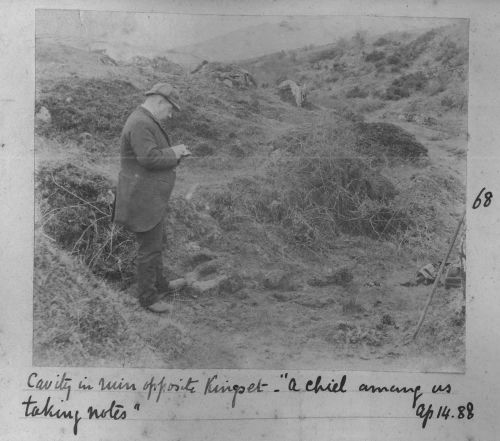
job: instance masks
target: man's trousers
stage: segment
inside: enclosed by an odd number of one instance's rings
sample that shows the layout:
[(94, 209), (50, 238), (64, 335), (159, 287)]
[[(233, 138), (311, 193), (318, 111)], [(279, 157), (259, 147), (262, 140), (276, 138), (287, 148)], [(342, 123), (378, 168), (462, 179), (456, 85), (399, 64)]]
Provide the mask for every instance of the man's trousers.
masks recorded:
[(137, 266), (137, 283), (139, 303), (144, 307), (151, 305), (159, 300), (160, 295), (168, 290), (168, 281), (165, 277), (163, 271), (162, 249), (164, 240), (164, 236), (165, 224), (163, 218), (155, 227), (145, 232), (136, 232), (136, 238), (138, 243)]

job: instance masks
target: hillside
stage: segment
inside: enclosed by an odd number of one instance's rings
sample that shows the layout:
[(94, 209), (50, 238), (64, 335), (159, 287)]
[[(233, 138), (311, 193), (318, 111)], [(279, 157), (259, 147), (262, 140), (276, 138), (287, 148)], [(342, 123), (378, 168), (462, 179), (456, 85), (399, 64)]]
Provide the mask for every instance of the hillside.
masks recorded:
[[(337, 43), (311, 49), (300, 49), (272, 54), (242, 63), (256, 78), (260, 84), (272, 86), (284, 79), (290, 79), (306, 86), (311, 101), (328, 108), (337, 109), (348, 107), (360, 113), (386, 108), (385, 112), (414, 112), (425, 111), (432, 117), (440, 116), (448, 110), (461, 110), (465, 115), (467, 88), (467, 66), (468, 58), (466, 29), (462, 23), (447, 27), (435, 29), (422, 34), (412, 33), (382, 35), (370, 42), (365, 38), (343, 39)], [(426, 103), (418, 103), (419, 98)]]
[(350, 29), (350, 26), (332, 26), (332, 20), (325, 17), (318, 21), (316, 17), (309, 19), (302, 17), (299, 23), (297, 19), (282, 20), (277, 23), (265, 23), (248, 27), (192, 45), (175, 48), (175, 52), (190, 54), (202, 60), (229, 62), (241, 58), (243, 53), (245, 58), (250, 58), (260, 56), (269, 53), (292, 49), (304, 46), (304, 39), (306, 35), (310, 44), (323, 44), (327, 42), (336, 40)]
[[(94, 364), (204, 368), (334, 368), (463, 370), (465, 361), (462, 289), (441, 287), (417, 342), (408, 342), (430, 287), (414, 283), (417, 269), (442, 257), (465, 203), (465, 160), (467, 140), (467, 29), (457, 25), (425, 32), (394, 33), (366, 39), (361, 34), (329, 45), (290, 50), (232, 64), (209, 63), (193, 74), (167, 57), (137, 57), (125, 63), (100, 53), (37, 40), (36, 131), (37, 204), (35, 278), (34, 364), (90, 365)], [(177, 293), (166, 317), (141, 311), (134, 296), (134, 237), (110, 224), (111, 194), (119, 169), (119, 134), (127, 115), (143, 100), (143, 91), (158, 81), (167, 81), (179, 88), (183, 109), (166, 126), (175, 143), (186, 143), (195, 155), (180, 165), (168, 219), (165, 264), (173, 278), (196, 273), (197, 282)], [(280, 93), (275, 84), (287, 78), (305, 86), (306, 102), (299, 108)], [(98, 323), (105, 318), (90, 316), (96, 303), (120, 332)], [(146, 348), (142, 361), (129, 355), (142, 345)], [(77, 302), (77, 313), (65, 306)], [(112, 357), (114, 344), (122, 348)], [(54, 261), (58, 272), (48, 271)], [(247, 72), (256, 80), (248, 82)]]

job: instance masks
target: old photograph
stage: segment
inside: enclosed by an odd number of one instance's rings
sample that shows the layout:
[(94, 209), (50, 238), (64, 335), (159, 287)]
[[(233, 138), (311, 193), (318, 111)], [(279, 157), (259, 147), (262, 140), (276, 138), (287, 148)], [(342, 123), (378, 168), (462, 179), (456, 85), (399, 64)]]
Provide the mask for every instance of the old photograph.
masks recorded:
[(198, 369), (302, 369), (434, 372), (465, 372), (466, 280), (466, 180), (468, 97), (469, 21), (465, 19), (347, 16), (198, 15), (38, 9), (36, 13), (35, 182), (33, 332), (33, 366), (140, 367)]

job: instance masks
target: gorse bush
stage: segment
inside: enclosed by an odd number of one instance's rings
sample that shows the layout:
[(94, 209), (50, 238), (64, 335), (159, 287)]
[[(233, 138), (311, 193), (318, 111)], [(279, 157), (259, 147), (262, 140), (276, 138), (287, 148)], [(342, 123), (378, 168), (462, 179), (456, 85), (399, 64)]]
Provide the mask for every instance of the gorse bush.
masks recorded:
[(380, 109), (384, 107), (386, 104), (384, 101), (376, 99), (366, 99), (361, 101), (355, 105), (356, 111), (362, 114), (365, 113), (369, 113)]
[(428, 49), (430, 43), (438, 34), (436, 30), (431, 30), (421, 35), (407, 44), (400, 47), (394, 54), (398, 56), (403, 62), (407, 64), (415, 60)]
[(178, 112), (173, 112), (172, 116), (167, 123), (168, 127), (165, 127), (168, 133), (172, 134), (172, 139), (179, 139), (188, 140), (196, 138), (200, 138), (210, 140), (214, 140), (218, 138), (219, 133), (213, 122), (206, 116), (197, 113), (195, 105), (187, 104)]
[(448, 94), (442, 97), (440, 104), (447, 109), (457, 109), (462, 111), (467, 109), (467, 96), (464, 92), (459, 94)]
[(54, 85), (42, 89), (40, 104), (46, 107), (51, 113), (53, 127), (58, 131), (71, 135), (86, 132), (109, 139), (119, 135), (126, 120), (131, 112), (144, 98), (143, 93), (130, 83), (122, 80), (84, 79), (70, 79), (60, 81)]
[(455, 67), (461, 65), (467, 64), (468, 56), (468, 52), (467, 48), (463, 47), (459, 47), (456, 42), (453, 41), (448, 38), (441, 41), (435, 57), (435, 61), (439, 61), (444, 65), (448, 67)]
[(376, 62), (384, 59), (385, 57), (385, 53), (382, 51), (374, 51), (370, 53), (368, 53), (365, 57), (365, 61), (370, 62)]
[[(398, 72), (397, 68), (409, 68), (412, 63), (422, 54), (428, 49), (430, 43), (437, 35), (436, 31), (431, 30), (405, 45), (401, 46), (396, 50), (385, 58), (386, 63), (392, 66), (391, 72)], [(408, 96), (413, 86), (406, 84), (392, 84), (387, 91), (387, 98), (385, 99), (396, 100)], [(366, 59), (366, 61), (378, 61), (383, 59), (381, 56), (368, 54), (375, 59), (371, 60)], [(384, 53), (383, 52), (375, 51), (372, 54)]]
[(426, 85), (428, 81), (428, 78), (423, 71), (418, 71), (418, 72), (400, 76), (393, 81), (391, 85), (398, 87), (406, 88), (410, 90), (419, 91), (423, 90)]
[(111, 181), (101, 175), (84, 168), (69, 164), (53, 167), (47, 166), (40, 169), (37, 175), (37, 194), (40, 198), (42, 229), (64, 249), (77, 257), (88, 266), (93, 273), (110, 281), (120, 282), (124, 286), (130, 283), (134, 273), (135, 246), (132, 234), (111, 223), (112, 205), (112, 198), (109, 192), (112, 187)]
[(393, 54), (388, 57), (387, 58), (387, 63), (391, 65), (401, 65), (402, 61), (401, 57), (400, 56), (396, 54)]
[(331, 60), (340, 57), (344, 54), (344, 50), (342, 48), (335, 46), (335, 47), (323, 50), (313, 54), (309, 57), (309, 62), (312, 63), (316, 63), (323, 60)]
[(281, 149), (285, 150), (289, 152), (297, 152), (301, 150), (307, 141), (310, 135), (309, 130), (311, 129), (306, 126), (302, 126), (290, 130), (281, 136), (272, 141), (272, 145), (274, 150)]
[(410, 92), (408, 88), (400, 87), (392, 85), (386, 89), (386, 91), (384, 95), (383, 94), (384, 99), (389, 100), (396, 101), (410, 96)]
[(158, 56), (153, 58), (149, 58), (141, 56), (136, 56), (132, 58), (131, 62), (135, 65), (143, 67), (148, 66), (160, 72), (166, 73), (183, 74), (183, 68), (179, 65), (171, 61), (163, 56)]
[(392, 42), (391, 41), (384, 37), (380, 37), (372, 44), (375, 46), (383, 46), (388, 44)]
[[(52, 124), (50, 128), (42, 127), (43, 135), (52, 136), (54, 131), (77, 138), (79, 134), (87, 132), (103, 140), (109, 140), (119, 136), (126, 120), (132, 111), (145, 100), (144, 93), (128, 82), (120, 80), (84, 79), (72, 79), (61, 81), (42, 90), (41, 98), (37, 105), (47, 107), (52, 117)], [(198, 111), (198, 102), (200, 98), (193, 93), (185, 92), (184, 97), (187, 102), (180, 112), (174, 112), (168, 123), (167, 132), (171, 134), (173, 139), (181, 138), (189, 140), (198, 139), (216, 140), (219, 134), (214, 123), (209, 118)]]
[(346, 98), (364, 98), (368, 97), (369, 93), (368, 91), (360, 89), (359, 86), (355, 86), (355, 87), (349, 90), (345, 93)]
[(369, 123), (361, 122), (354, 125), (354, 130), (356, 141), (356, 147), (359, 151), (376, 159), (385, 156), (390, 160), (413, 160), (427, 156), (427, 148), (417, 140), (415, 136), (394, 124), (388, 123)]
[(396, 190), (392, 183), (375, 170), (370, 168), (365, 160), (341, 152), (320, 147), (313, 150), (313, 154), (287, 163), (284, 167), (284, 175), (290, 177), (287, 183), (289, 189), (286, 202), (289, 211), (296, 214), (282, 226), (297, 227), (297, 223), (308, 232), (307, 237), (319, 241), (325, 239), (325, 235), (336, 234), (340, 231), (371, 236), (388, 235), (397, 231), (401, 226), (394, 222), (391, 227), (383, 222), (387, 212), (391, 213), (389, 201), (396, 195)]
[(429, 79), (422, 71), (417, 71), (419, 72), (402, 75), (394, 80), (391, 84), (387, 89), (385, 95), (385, 99), (392, 100), (398, 100), (402, 98), (409, 97), (413, 92), (418, 91), (422, 91), (428, 83)]

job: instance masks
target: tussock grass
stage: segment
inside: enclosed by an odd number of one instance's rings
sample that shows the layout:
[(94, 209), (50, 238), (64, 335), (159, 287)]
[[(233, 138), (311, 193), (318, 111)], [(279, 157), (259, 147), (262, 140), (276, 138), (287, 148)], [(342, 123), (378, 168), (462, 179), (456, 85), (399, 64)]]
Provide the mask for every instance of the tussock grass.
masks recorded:
[(236, 179), (227, 190), (216, 195), (212, 201), (212, 215), (221, 222), (223, 227), (232, 229), (237, 227), (238, 222), (249, 218), (261, 223), (280, 225), (288, 242), (314, 248), (330, 247), (340, 232), (386, 239), (402, 235), (408, 230), (414, 228), (414, 221), (403, 201), (395, 199), (397, 192), (391, 181), (371, 165), (371, 158), (359, 155), (352, 124), (338, 122), (306, 128), (298, 129), (279, 141), (284, 152), (276, 161), (270, 163), (265, 176), (249, 177)]
[(116, 293), (109, 289), (91, 273), (86, 266), (79, 263), (68, 254), (58, 248), (39, 232), (36, 236), (35, 250), (34, 295), (34, 347), (33, 360), (36, 365), (58, 365), (87, 366), (103, 364), (115, 365), (140, 359), (148, 355), (144, 343), (134, 334), (129, 329)]

